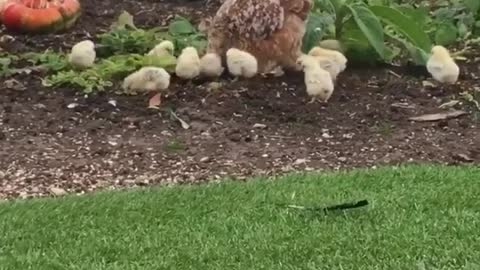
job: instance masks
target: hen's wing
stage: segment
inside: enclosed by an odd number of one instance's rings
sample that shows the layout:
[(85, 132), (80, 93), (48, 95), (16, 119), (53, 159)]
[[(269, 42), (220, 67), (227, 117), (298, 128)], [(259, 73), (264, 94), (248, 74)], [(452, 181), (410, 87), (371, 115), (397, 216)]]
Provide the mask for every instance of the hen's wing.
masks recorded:
[(283, 28), (284, 18), (284, 10), (280, 3), (280, 0), (227, 0), (218, 10), (213, 22), (214, 27), (222, 27), (227, 29), (231, 33), (250, 40), (259, 40), (267, 38), (279, 29)]

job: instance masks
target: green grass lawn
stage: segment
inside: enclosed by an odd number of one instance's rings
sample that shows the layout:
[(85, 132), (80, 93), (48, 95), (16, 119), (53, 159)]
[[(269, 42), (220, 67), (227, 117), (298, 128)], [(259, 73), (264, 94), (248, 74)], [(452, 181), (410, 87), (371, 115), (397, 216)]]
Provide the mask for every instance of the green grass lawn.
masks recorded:
[[(85, 196), (0, 203), (0, 269), (49, 269), (185, 269), (220, 270), (231, 269), (252, 270), (267, 269), (271, 270), (288, 269), (416, 270), (418, 262), (423, 261), (427, 269), (480, 269), (480, 168), (470, 167), (456, 168), (416, 166), (316, 175), (295, 175), (273, 180), (253, 180), (246, 183), (227, 182), (193, 186), (179, 186), (121, 192), (108, 192)], [(309, 206), (333, 204), (367, 198), (371, 204), (367, 207), (328, 215), (277, 206), (283, 203)]]

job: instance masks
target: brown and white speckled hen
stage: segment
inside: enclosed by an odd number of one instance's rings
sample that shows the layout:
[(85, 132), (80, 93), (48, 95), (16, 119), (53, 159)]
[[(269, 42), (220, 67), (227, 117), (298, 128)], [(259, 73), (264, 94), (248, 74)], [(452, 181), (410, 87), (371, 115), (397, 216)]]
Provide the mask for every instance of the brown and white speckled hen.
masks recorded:
[(302, 39), (305, 32), (305, 22), (312, 5), (312, 0), (226, 0), (219, 9), (211, 22), (208, 32), (208, 46), (207, 51), (217, 53), (224, 58), (226, 51), (230, 48), (235, 48), (249, 52), (257, 58), (258, 64), (258, 71), (262, 73), (269, 72), (278, 67), (286, 69), (297, 69), (296, 60), (301, 55)]

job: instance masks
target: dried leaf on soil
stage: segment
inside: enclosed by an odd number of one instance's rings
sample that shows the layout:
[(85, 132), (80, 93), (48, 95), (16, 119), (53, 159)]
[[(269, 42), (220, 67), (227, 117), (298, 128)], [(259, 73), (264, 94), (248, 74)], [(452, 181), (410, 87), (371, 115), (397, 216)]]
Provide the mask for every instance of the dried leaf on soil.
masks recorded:
[(454, 154), (454, 158), (460, 161), (465, 162), (472, 162), (475, 160), (469, 156), (465, 154), (460, 153), (455, 155)]
[(16, 90), (17, 91), (22, 91), (26, 89), (26, 88), (22, 83), (15, 79), (9, 79), (4, 82), (4, 86), (8, 89)]
[(467, 112), (460, 110), (457, 110), (453, 111), (439, 113), (429, 114), (409, 118), (410, 120), (415, 121), (421, 122), (434, 121), (444, 120), (447, 119), (454, 118), (467, 114)]
[(67, 193), (64, 189), (55, 187), (51, 187), (49, 190), (50, 193), (56, 196), (61, 196), (67, 194)]
[(423, 87), (435, 87), (435, 83), (434, 85), (432, 82), (425, 80), (423, 81), (422, 82)]
[(158, 93), (149, 99), (149, 104), (148, 108), (157, 109), (159, 109), (159, 107), (161, 104), (161, 95), (162, 94)]
[(392, 102), (391, 107), (405, 109), (415, 109), (415, 105), (414, 104), (404, 103), (393, 103)]
[(191, 128), (190, 127), (190, 125), (180, 118), (172, 111), (170, 111), (171, 116), (178, 121), (179, 121), (182, 127), (182, 128), (187, 129)]
[(442, 109), (451, 108), (455, 106), (459, 103), (461, 102), (457, 100), (452, 100), (447, 102), (446, 102), (440, 105), (439, 108)]

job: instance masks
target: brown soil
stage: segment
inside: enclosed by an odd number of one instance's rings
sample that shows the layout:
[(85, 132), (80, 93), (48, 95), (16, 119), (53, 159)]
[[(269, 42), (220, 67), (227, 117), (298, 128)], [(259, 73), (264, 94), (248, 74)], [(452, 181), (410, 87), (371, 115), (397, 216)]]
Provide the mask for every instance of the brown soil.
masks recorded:
[[(454, 119), (426, 123), (412, 122), (408, 118), (426, 113), (441, 112), (438, 106), (460, 92), (480, 87), (473, 74), (479, 74), (479, 63), (462, 64), (463, 78), (456, 86), (423, 88), (423, 78), (412, 77), (400, 69), (349, 69), (342, 74), (334, 94), (328, 105), (308, 104), (301, 74), (291, 74), (278, 78), (258, 78), (246, 81), (231, 82), (228, 78), (220, 80), (223, 86), (213, 91), (207, 83), (198, 84), (173, 82), (171, 87), (175, 94), (164, 101), (164, 106), (173, 109), (178, 116), (190, 124), (191, 128), (186, 130), (165, 111), (154, 111), (146, 108), (147, 96), (131, 97), (103, 94), (86, 98), (71, 89), (43, 89), (36, 75), (21, 78), (27, 89), (20, 91), (0, 88), (0, 198), (29, 197), (65, 191), (81, 193), (103, 188), (164, 183), (191, 182), (232, 177), (241, 179), (253, 175), (270, 175), (295, 170), (309, 170), (365, 167), (412, 162), (438, 162), (452, 164), (462, 162), (480, 163), (480, 141), (479, 116), (472, 107), (468, 115)], [(216, 7), (206, 9), (203, 1), (178, 2), (174, 5), (167, 1), (83, 0), (85, 13), (73, 30), (65, 34), (33, 37), (14, 35), (15, 40), (8, 50), (40, 50), (48, 47), (63, 48), (105, 29), (124, 8), (135, 15), (137, 25), (157, 26), (166, 23), (169, 15), (180, 14), (199, 19), (204, 12), (211, 14)], [(73, 103), (79, 104), (74, 108), (68, 108)]]

